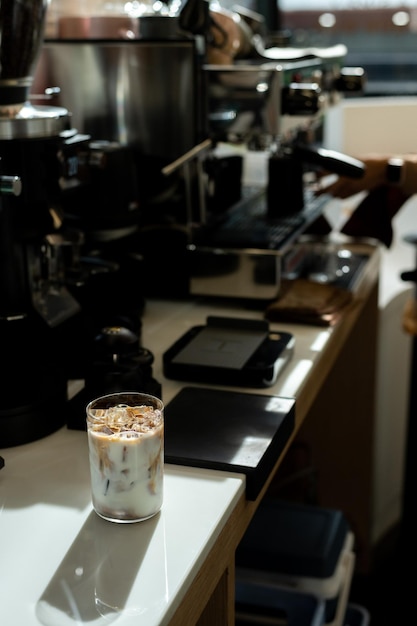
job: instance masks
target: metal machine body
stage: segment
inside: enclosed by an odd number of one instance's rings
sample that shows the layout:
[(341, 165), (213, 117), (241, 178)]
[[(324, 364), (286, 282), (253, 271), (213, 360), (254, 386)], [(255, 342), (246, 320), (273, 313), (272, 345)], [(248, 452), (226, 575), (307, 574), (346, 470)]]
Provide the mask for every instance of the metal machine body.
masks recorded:
[[(319, 141), (322, 115), (337, 97), (343, 54), (330, 54), (323, 58), (312, 52), (285, 59), (238, 59), (232, 66), (206, 64), (199, 31), (175, 28), (167, 33), (144, 31), (132, 39), (41, 39), (47, 2), (34, 0), (18, 8), (31, 11), (34, 50), (30, 53), (18, 42), (26, 16), (18, 15), (11, 37), (1, 32), (0, 115), (1, 235), (3, 241), (0, 272), (4, 297), (0, 309), (0, 341), (5, 360), (10, 364), (6, 387), (9, 393), (0, 405), (2, 432), (9, 434), (3, 445), (16, 445), (46, 435), (66, 421), (68, 379), (85, 378), (97, 394), (103, 384), (122, 385), (133, 376), (145, 388), (156, 389), (151, 370), (152, 357), (140, 348), (141, 313), (146, 296), (186, 297), (196, 294), (265, 300), (274, 297), (280, 287), (282, 247), (239, 247), (214, 245), (208, 233), (214, 222), (253, 198), (241, 182), (242, 158), (219, 158), (214, 149), (219, 141), (243, 142), (249, 150), (270, 149), (267, 189), (255, 189), (254, 198), (263, 193), (266, 218), (277, 219), (277, 212), (294, 213), (308, 198), (304, 184), (306, 152), (293, 149), (300, 140), (312, 146)], [(16, 17), (14, 0), (1, 3), (2, 17)], [(16, 50), (23, 53), (27, 65), (14, 64)], [(10, 185), (9, 180), (22, 182), (20, 194)], [(299, 227), (293, 229), (288, 244), (301, 232)], [(203, 263), (195, 260), (203, 250)], [(112, 340), (95, 342), (98, 336)]]
[[(282, 276), (289, 266), (294, 270), (294, 258), (300, 259), (300, 247), (295, 255), (291, 252), (298, 238), (320, 217), (330, 197), (314, 198), (315, 168), (320, 167), (331, 172), (354, 176), (362, 176), (362, 164), (342, 154), (331, 153), (321, 148), (324, 117), (328, 109), (340, 101), (344, 91), (361, 88), (362, 73), (353, 68), (349, 71), (342, 66), (346, 48), (342, 45), (314, 53), (283, 48), (281, 61), (253, 59), (237, 61), (232, 65), (203, 65), (207, 85), (210, 131), (218, 141), (244, 144), (248, 150), (268, 152), (266, 183), (242, 190), (234, 205), (221, 215), (208, 215), (206, 223), (194, 230), (194, 239), (188, 247), (190, 274), (190, 291), (192, 295), (243, 299), (264, 302), (278, 297)], [(279, 235), (267, 235), (266, 231), (278, 231)], [(249, 229), (247, 238), (240, 229)], [(221, 190), (217, 190), (217, 197), (221, 197)]]
[(340, 76), (345, 50), (343, 46), (336, 46), (333, 52), (334, 56), (325, 60), (307, 54), (305, 58), (276, 61), (241, 61), (229, 66), (204, 65), (203, 69), (207, 84), (210, 129), (213, 135), (225, 140), (242, 141), (254, 149), (266, 148), (273, 142), (286, 137), (290, 131), (311, 125), (311, 121), (322, 117), (326, 109), (336, 103), (340, 98), (340, 91), (336, 88), (337, 80)]
[[(70, 107), (75, 128), (91, 136), (93, 141), (103, 140), (128, 152), (133, 164), (138, 212), (132, 216), (137, 229), (128, 242), (131, 257), (139, 258), (145, 295), (229, 295), (242, 298), (243, 283), (249, 285), (248, 294), (255, 299), (272, 298), (279, 290), (283, 252), (282, 245), (275, 250), (234, 251), (227, 245), (219, 255), (219, 246), (201, 238), (201, 231), (248, 194), (241, 182), (241, 166), (233, 159), (218, 159), (213, 151), (200, 152), (199, 146), (209, 139), (213, 148), (222, 141), (243, 145), (249, 150), (267, 150), (271, 153), (269, 180), (265, 202), (267, 218), (299, 210), (304, 203), (304, 176), (308, 159), (293, 154), (292, 145), (300, 140), (313, 147), (320, 144), (323, 118), (328, 108), (341, 99), (345, 46), (336, 46), (321, 52), (283, 50), (282, 59), (240, 59), (229, 65), (205, 64), (197, 38), (180, 31), (168, 38), (140, 38), (127, 40), (77, 39), (45, 40), (34, 77), (33, 97), (50, 92), (54, 105)], [(120, 212), (117, 196), (111, 199), (110, 184), (125, 190), (126, 183), (108, 161), (106, 176), (96, 179), (91, 199), (96, 198), (96, 210), (87, 209), (84, 199), (76, 210), (80, 228), (89, 231), (93, 244), (104, 237), (118, 239), (117, 229), (109, 223), (102, 226), (101, 215)], [(230, 268), (230, 256), (234, 259), (233, 288), (223, 288), (218, 272), (221, 258)], [(260, 281), (250, 280), (253, 255), (271, 268)], [(157, 269), (158, 246), (162, 242), (171, 261), (162, 271)], [(210, 277), (211, 260), (215, 269)], [(300, 235), (299, 226), (292, 234)], [(67, 214), (75, 213), (69, 205)], [(285, 170), (276, 175), (277, 168)]]
[(58, 87), (53, 102), (58, 106), (64, 103), (71, 111), (74, 126), (83, 133), (87, 133), (94, 139), (101, 139), (129, 146), (142, 155), (161, 159), (161, 163), (172, 161), (189, 150), (201, 140), (206, 122), (199, 95), (198, 55), (194, 39), (184, 37), (176, 39), (156, 40), (91, 40), (77, 39), (45, 40), (34, 77), (33, 94), (40, 94), (50, 87)]

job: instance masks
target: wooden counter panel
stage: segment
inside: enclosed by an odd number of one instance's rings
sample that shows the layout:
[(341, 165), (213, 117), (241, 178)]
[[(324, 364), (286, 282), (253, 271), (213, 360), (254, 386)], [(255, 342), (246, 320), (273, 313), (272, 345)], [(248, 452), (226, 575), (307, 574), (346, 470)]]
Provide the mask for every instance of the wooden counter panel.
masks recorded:
[[(356, 569), (364, 573), (369, 570), (372, 558), (371, 531), (374, 476), (375, 402), (377, 340), (378, 326), (378, 283), (375, 283), (367, 297), (356, 304), (356, 309), (349, 313), (352, 320), (332, 336), (332, 344), (321, 357), (310, 380), (306, 382), (305, 389), (300, 399), (296, 434), (290, 450), (297, 448), (304, 451), (302, 462), (308, 457), (310, 464), (310, 481), (314, 482), (313, 491), (316, 505), (343, 510), (356, 537)], [(279, 493), (281, 483), (289, 478), (289, 472), (304, 472), (306, 466), (289, 464), (289, 453), (271, 484), (271, 492)], [(286, 490), (286, 496), (298, 499), (303, 490), (295, 488), (293, 492)]]
[(192, 586), (171, 621), (169, 626), (188, 626), (195, 624), (203, 626), (234, 626), (234, 556), (236, 548), (242, 537), (256, 509), (258, 502), (248, 502), (243, 495), (223, 529), (219, 537), (193, 582)]

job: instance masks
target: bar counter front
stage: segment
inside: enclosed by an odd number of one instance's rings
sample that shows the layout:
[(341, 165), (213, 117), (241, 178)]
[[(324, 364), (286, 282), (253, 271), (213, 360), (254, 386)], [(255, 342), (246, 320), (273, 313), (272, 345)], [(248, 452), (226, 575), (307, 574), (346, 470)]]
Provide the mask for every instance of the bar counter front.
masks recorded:
[[(354, 288), (353, 300), (340, 320), (332, 327), (270, 323), (271, 330), (292, 332), (295, 339), (293, 355), (272, 386), (261, 389), (239, 389), (243, 393), (254, 393), (295, 400), (295, 426), (256, 498), (247, 499), (245, 474), (165, 463), (164, 498), (162, 510), (153, 518), (137, 524), (116, 524), (103, 520), (92, 510), (86, 432), (64, 428), (32, 443), (0, 450), (5, 463), (0, 472), (0, 552), (1, 556), (0, 623), (9, 626), (63, 626), (114, 623), (121, 626), (234, 626), (234, 552), (265, 493), (270, 488), (290, 447), (298, 438), (308, 442), (315, 455), (318, 504), (343, 510), (355, 534), (356, 567), (364, 572), (369, 568), (372, 555), (371, 537), (373, 476), (373, 444), (375, 425), (375, 362), (377, 347), (379, 249), (369, 243), (355, 242), (350, 247), (370, 256)], [(162, 398), (167, 405), (186, 384), (163, 377), (162, 354), (191, 327), (205, 323), (208, 316), (262, 319), (262, 312), (208, 299), (178, 300), (147, 300), (144, 314), (142, 344), (154, 353), (153, 375), (162, 385)]]

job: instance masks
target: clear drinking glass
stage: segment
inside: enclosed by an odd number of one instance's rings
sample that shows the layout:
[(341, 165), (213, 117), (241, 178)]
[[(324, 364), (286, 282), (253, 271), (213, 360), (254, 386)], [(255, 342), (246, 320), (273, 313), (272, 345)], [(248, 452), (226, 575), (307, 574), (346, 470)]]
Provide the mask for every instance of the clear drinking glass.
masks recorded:
[(162, 400), (149, 394), (137, 392), (118, 392), (96, 398), (87, 405), (87, 426), (91, 479), (91, 486), (93, 507), (99, 516), (110, 521), (126, 523), (145, 520), (156, 514), (161, 508), (163, 499), (164, 451), (164, 406)]

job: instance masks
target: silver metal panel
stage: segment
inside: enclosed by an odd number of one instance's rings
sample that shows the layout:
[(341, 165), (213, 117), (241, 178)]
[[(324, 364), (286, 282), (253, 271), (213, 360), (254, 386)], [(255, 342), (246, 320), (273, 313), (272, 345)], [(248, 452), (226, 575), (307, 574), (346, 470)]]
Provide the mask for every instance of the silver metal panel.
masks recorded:
[(192, 148), (197, 142), (199, 113), (196, 89), (196, 66), (194, 42), (186, 40), (174, 41), (61, 41), (46, 41), (41, 52), (31, 94), (44, 94), (46, 89), (56, 87), (61, 90), (52, 103), (66, 107), (71, 112), (73, 124), (79, 132), (89, 134), (92, 138), (118, 142), (124, 145), (135, 145), (142, 153), (163, 158), (174, 159)]
[[(314, 73), (322, 67), (322, 62), (318, 58), (288, 62), (280, 62), (272, 61), (261, 63), (240, 62), (233, 65), (203, 65), (203, 71), (206, 75), (210, 126), (214, 132), (223, 130), (231, 135), (246, 138), (261, 134), (277, 137), (282, 133), (283, 127), (282, 102), (284, 87), (289, 85), (294, 78), (313, 81)], [(295, 121), (299, 125), (299, 118)]]
[(190, 291), (191, 295), (262, 300), (269, 300), (277, 297), (280, 288), (282, 256), (279, 251), (274, 251), (254, 249), (225, 249), (195, 246), (191, 245), (187, 250), (190, 273)]
[(43, 138), (58, 137), (63, 131), (70, 130), (71, 117), (68, 111), (62, 107), (32, 106), (29, 102), (22, 107), (17, 115), (13, 117), (0, 117), (0, 140), (9, 140), (35, 138)]
[(215, 128), (224, 126), (229, 132), (238, 135), (246, 135), (251, 132), (262, 132), (276, 137), (280, 130), (281, 91), (283, 84), (282, 68), (273, 64), (265, 64), (260, 66), (251, 65), (243, 66), (204, 66), (208, 82), (209, 112), (211, 125)]

